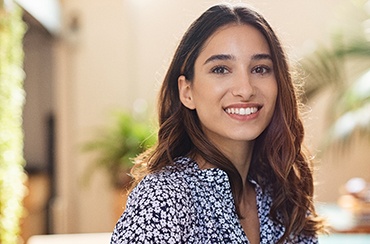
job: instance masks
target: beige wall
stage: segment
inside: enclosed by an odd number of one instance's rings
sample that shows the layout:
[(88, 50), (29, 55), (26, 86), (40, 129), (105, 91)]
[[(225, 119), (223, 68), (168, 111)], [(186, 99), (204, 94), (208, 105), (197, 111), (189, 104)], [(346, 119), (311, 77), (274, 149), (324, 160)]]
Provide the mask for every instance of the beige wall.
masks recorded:
[(330, 108), (328, 101), (331, 91), (326, 91), (308, 104), (312, 110), (305, 122), (307, 136), (306, 137), (306, 142), (310, 147), (312, 153), (316, 154), (315, 164), (316, 192), (318, 202), (336, 202), (339, 195), (345, 193), (344, 188), (344, 184), (350, 179), (354, 177), (361, 177), (370, 182), (370, 156), (369, 152), (370, 144), (369, 138), (365, 138), (356, 133), (353, 138), (342, 144), (336, 144), (330, 147), (325, 147), (325, 136), (329, 134), (326, 126), (325, 119)]
[[(112, 214), (112, 194), (104, 174), (97, 174), (87, 188), (81, 185), (81, 176), (91, 158), (81, 153), (78, 147), (90, 137), (96, 127), (107, 122), (107, 115), (111, 109), (116, 107), (129, 108), (137, 98), (146, 98), (150, 106), (155, 99), (158, 87), (178, 40), (187, 27), (200, 13), (211, 5), (220, 2), (215, 0), (200, 1), (196, 0), (177, 1), (171, 0), (63, 0), (63, 31), (55, 48), (57, 56), (57, 79), (55, 89), (56, 98), (58, 197), (54, 207), (55, 219), (55, 229), (57, 233), (80, 232), (111, 231), (117, 217)], [(258, 8), (278, 31), (293, 58), (298, 59), (315, 40), (326, 41), (328, 28), (334, 24), (337, 9), (346, 0), (315, 0), (307, 1), (285, 0), (281, 1), (270, 0), (236, 1), (247, 2)], [(319, 119), (313, 118), (313, 123)], [(313, 134), (318, 132), (311, 130)]]

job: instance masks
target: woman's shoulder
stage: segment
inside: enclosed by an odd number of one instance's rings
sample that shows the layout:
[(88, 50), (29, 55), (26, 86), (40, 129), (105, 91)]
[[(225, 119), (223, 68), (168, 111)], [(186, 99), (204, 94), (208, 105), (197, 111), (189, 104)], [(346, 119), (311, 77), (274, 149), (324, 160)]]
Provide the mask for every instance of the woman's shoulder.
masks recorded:
[(128, 199), (138, 201), (149, 198), (149, 199), (154, 200), (153, 198), (163, 199), (168, 196), (174, 199), (183, 198), (187, 196), (189, 191), (188, 181), (189, 183), (189, 177), (192, 177), (192, 169), (193, 165), (192, 161), (188, 158), (178, 158), (170, 165), (165, 167), (161, 170), (157, 172), (151, 173), (145, 176), (138, 184), (133, 190), (130, 195), (130, 197), (135, 199)]
[(189, 158), (185, 157), (180, 157), (175, 159), (171, 164), (164, 167), (160, 170), (146, 175), (140, 183), (143, 184), (147, 184), (151, 182), (162, 183), (166, 184), (167, 183), (173, 183), (186, 180), (188, 176), (191, 177), (197, 174), (198, 169), (196, 166), (196, 162)]
[(111, 243), (118, 243), (135, 242), (139, 240), (147, 240), (151, 243), (158, 243), (164, 240), (167, 243), (178, 243), (188, 235), (184, 232), (188, 225), (192, 225), (194, 219), (190, 191), (185, 179), (186, 173), (181, 167), (167, 167), (158, 172), (152, 173), (144, 177), (140, 183), (133, 189), (128, 198), (126, 209), (117, 224), (113, 233)]

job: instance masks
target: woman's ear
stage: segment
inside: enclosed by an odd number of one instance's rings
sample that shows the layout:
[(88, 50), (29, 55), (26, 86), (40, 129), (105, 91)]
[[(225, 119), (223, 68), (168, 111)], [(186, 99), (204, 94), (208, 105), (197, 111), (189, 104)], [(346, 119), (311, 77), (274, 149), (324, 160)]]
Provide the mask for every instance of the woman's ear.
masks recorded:
[(196, 109), (195, 108), (194, 99), (193, 101), (192, 94), (191, 83), (188, 81), (184, 75), (180, 75), (178, 79), (178, 84), (179, 96), (181, 101), (184, 106), (192, 110)]

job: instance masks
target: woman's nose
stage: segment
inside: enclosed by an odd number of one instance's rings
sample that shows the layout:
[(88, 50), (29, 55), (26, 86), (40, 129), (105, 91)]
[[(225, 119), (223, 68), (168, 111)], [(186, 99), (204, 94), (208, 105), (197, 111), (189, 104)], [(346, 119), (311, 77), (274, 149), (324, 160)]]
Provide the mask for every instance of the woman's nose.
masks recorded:
[(232, 94), (235, 96), (243, 98), (243, 100), (248, 100), (253, 96), (255, 95), (255, 88), (252, 83), (250, 75), (246, 72), (240, 72), (235, 78), (235, 79), (233, 82)]

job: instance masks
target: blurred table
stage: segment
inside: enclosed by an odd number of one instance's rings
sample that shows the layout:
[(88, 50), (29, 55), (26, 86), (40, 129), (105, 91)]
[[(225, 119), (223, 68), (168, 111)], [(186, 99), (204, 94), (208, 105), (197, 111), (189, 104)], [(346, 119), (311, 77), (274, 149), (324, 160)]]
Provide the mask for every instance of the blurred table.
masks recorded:
[(319, 236), (319, 243), (322, 244), (370, 244), (370, 230), (369, 226), (356, 226), (356, 222), (352, 213), (345, 209), (340, 208), (337, 204), (333, 203), (321, 203), (316, 206), (318, 213), (325, 218), (330, 226), (332, 233), (328, 235), (323, 235)]
[(111, 233), (84, 233), (82, 234), (64, 234), (42, 235), (37, 235), (33, 236), (28, 240), (27, 244), (81, 244), (85, 243), (92, 244), (108, 244), (110, 243)]
[[(85, 243), (92, 244), (109, 244), (111, 235), (111, 233), (86, 233), (84, 234), (66, 234), (44, 235), (39, 235), (31, 237), (26, 244), (79, 244)], [(319, 243), (322, 244), (370, 244), (370, 234), (332, 234), (327, 236), (319, 236)]]
[(348, 210), (341, 208), (337, 204), (333, 203), (323, 203), (315, 205), (319, 214), (326, 219), (331, 228), (334, 233), (341, 233), (356, 234), (354, 233), (363, 234), (370, 234), (370, 224), (360, 226), (356, 221), (354, 215)]
[(319, 244), (370, 244), (370, 234), (353, 234), (336, 233), (326, 236), (319, 236)]

